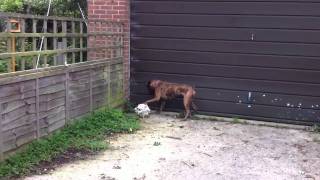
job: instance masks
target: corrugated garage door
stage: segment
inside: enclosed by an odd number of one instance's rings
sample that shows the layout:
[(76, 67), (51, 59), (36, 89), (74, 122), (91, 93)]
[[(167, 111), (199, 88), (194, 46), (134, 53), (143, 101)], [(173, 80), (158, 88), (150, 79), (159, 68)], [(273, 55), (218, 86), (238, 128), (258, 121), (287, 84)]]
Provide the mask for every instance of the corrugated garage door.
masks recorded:
[[(137, 104), (151, 97), (146, 88), (146, 82), (151, 79), (160, 79), (191, 84), (195, 86), (197, 91), (196, 103), (203, 114), (239, 117), (270, 121), (310, 124), (320, 121), (320, 4), (314, 1), (300, 0), (291, 1), (283, 0), (281, 2), (256, 0), (248, 2), (238, 0), (226, 1), (217, 1), (177, 0), (167, 1), (133, 0), (131, 6), (131, 100)], [(182, 102), (178, 101), (168, 105), (172, 110), (182, 108)]]

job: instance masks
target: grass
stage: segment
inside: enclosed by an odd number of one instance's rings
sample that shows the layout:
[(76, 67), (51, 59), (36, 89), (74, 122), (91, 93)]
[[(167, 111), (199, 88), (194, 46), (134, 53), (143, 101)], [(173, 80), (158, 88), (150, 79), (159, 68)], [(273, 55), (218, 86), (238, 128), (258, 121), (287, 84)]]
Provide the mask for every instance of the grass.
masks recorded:
[(31, 169), (42, 161), (48, 161), (69, 149), (96, 151), (105, 149), (109, 146), (105, 140), (105, 135), (112, 133), (121, 133), (125, 132), (130, 133), (139, 129), (139, 120), (134, 116), (129, 116), (118, 110), (99, 110), (92, 115), (81, 119), (72, 124), (68, 125), (61, 130), (46, 138), (34, 142), (28, 145), (26, 149), (14, 155), (0, 163), (0, 177), (4, 177), (21, 176), (29, 173)]
[(312, 128), (313, 131), (317, 133), (320, 133), (320, 125), (314, 125)]

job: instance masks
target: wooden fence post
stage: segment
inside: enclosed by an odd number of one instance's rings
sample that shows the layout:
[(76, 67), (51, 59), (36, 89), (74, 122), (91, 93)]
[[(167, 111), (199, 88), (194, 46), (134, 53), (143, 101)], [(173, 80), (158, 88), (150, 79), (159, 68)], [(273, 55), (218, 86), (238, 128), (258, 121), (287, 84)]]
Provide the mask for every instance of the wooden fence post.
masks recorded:
[[(53, 23), (53, 33), (56, 34), (58, 32), (57, 21), (58, 20), (54, 20)], [(53, 49), (58, 49), (58, 43), (57, 45), (58, 41), (58, 38), (54, 37), (53, 40)], [(57, 55), (54, 55), (54, 58), (53, 63), (55, 67), (57, 64)]]
[[(21, 32), (24, 33), (25, 33), (26, 26), (25, 21), (25, 19), (22, 19), (21, 22)], [(25, 44), (26, 38), (21, 38), (21, 52), (25, 52)], [(21, 58), (21, 70), (25, 70), (26, 66), (26, 63), (25, 58)]]
[(107, 99), (108, 97), (107, 102), (107, 107), (110, 108), (111, 106), (111, 63), (110, 61), (106, 64), (107, 68), (107, 87), (108, 85), (107, 90)]
[(40, 111), (39, 113), (40, 109), (40, 104), (39, 89), (39, 78), (36, 78), (35, 82), (36, 84), (36, 90), (35, 88), (36, 94), (36, 121), (37, 139), (41, 138), (40, 137), (40, 118), (39, 120), (40, 116), (39, 118)]
[[(7, 38), (7, 50), (8, 52), (12, 52), (12, 42), (11, 38)], [(6, 24), (7, 28), (7, 29), (8, 34), (11, 30), (11, 27), (10, 18), (8, 18), (7, 21), (7, 26)], [(12, 61), (8, 61), (7, 67), (7, 71), (10, 72), (12, 72), (12, 67), (11, 69), (12, 64), (10, 62)]]
[(70, 114), (70, 109), (69, 102), (70, 104), (69, 100), (70, 102), (69, 95), (69, 82), (70, 76), (68, 68), (68, 66), (65, 74), (65, 124), (69, 121), (70, 117), (69, 118)]
[[(83, 23), (84, 22), (80, 21), (80, 34), (83, 34)], [(80, 39), (80, 49), (84, 48), (83, 47), (83, 36), (81, 36)], [(81, 49), (80, 54), (80, 62), (83, 62), (83, 52)]]
[(3, 150), (4, 152), (4, 147), (3, 142), (4, 144), (3, 139), (3, 135), (2, 130), (4, 118), (3, 117), (3, 105), (1, 102), (0, 107), (0, 161), (2, 161), (4, 159), (3, 152), (4, 154)]
[[(33, 19), (32, 22), (33, 24), (32, 33), (37, 33), (37, 20)], [(34, 36), (32, 39), (33, 49), (33, 51), (37, 51), (37, 40)], [(35, 69), (37, 62), (37, 58), (35, 57), (33, 57), (33, 69)], [(40, 65), (40, 62), (39, 63)]]
[(90, 90), (89, 88), (90, 96), (90, 112), (93, 112), (93, 89), (92, 85), (93, 87), (92, 82), (92, 68), (90, 68), (89, 71), (89, 86)]

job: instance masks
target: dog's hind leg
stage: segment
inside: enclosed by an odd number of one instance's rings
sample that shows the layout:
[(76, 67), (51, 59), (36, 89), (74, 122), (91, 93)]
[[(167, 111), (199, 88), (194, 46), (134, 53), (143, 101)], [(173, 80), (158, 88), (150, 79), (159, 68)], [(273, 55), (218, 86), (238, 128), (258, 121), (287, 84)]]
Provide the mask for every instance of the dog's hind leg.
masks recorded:
[(185, 110), (185, 116), (183, 120), (187, 120), (187, 119), (191, 114), (190, 109), (191, 101), (190, 97), (186, 96), (183, 98)]
[(159, 113), (163, 113), (162, 112), (166, 104), (166, 102), (167, 101), (163, 100), (161, 102)]

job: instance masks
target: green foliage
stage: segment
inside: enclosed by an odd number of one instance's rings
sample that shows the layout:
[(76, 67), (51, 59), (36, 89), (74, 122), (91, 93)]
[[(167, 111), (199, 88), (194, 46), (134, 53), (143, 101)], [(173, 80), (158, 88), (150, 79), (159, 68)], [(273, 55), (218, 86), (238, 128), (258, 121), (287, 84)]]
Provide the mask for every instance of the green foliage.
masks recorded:
[(129, 116), (118, 110), (99, 110), (91, 116), (86, 117), (67, 126), (63, 129), (46, 138), (32, 143), (23, 151), (0, 163), (0, 177), (5, 177), (20, 176), (29, 172), (32, 167), (38, 164), (42, 161), (49, 161), (70, 148), (74, 149), (83, 150), (98, 151), (107, 148), (108, 144), (105, 140), (105, 136), (110, 133), (119, 133), (126, 132), (130, 133), (139, 129), (139, 120), (134, 116)]
[(0, 11), (13, 12), (20, 12), (22, 10), (23, 6), (23, 0), (1, 0), (0, 3)]
[(0, 73), (6, 72), (7, 70), (7, 63), (5, 63), (5, 62), (0, 60)]
[[(0, 11), (11, 12), (15, 12), (31, 14), (36, 14), (45, 15), (47, 11), (48, 7), (49, 0), (1, 0), (0, 3)], [(61, 16), (68, 16), (81, 17), (80, 11), (78, 7), (78, 2), (85, 13), (87, 10), (87, 1), (85, 0), (52, 0), (52, 4), (51, 8), (50, 15)]]

